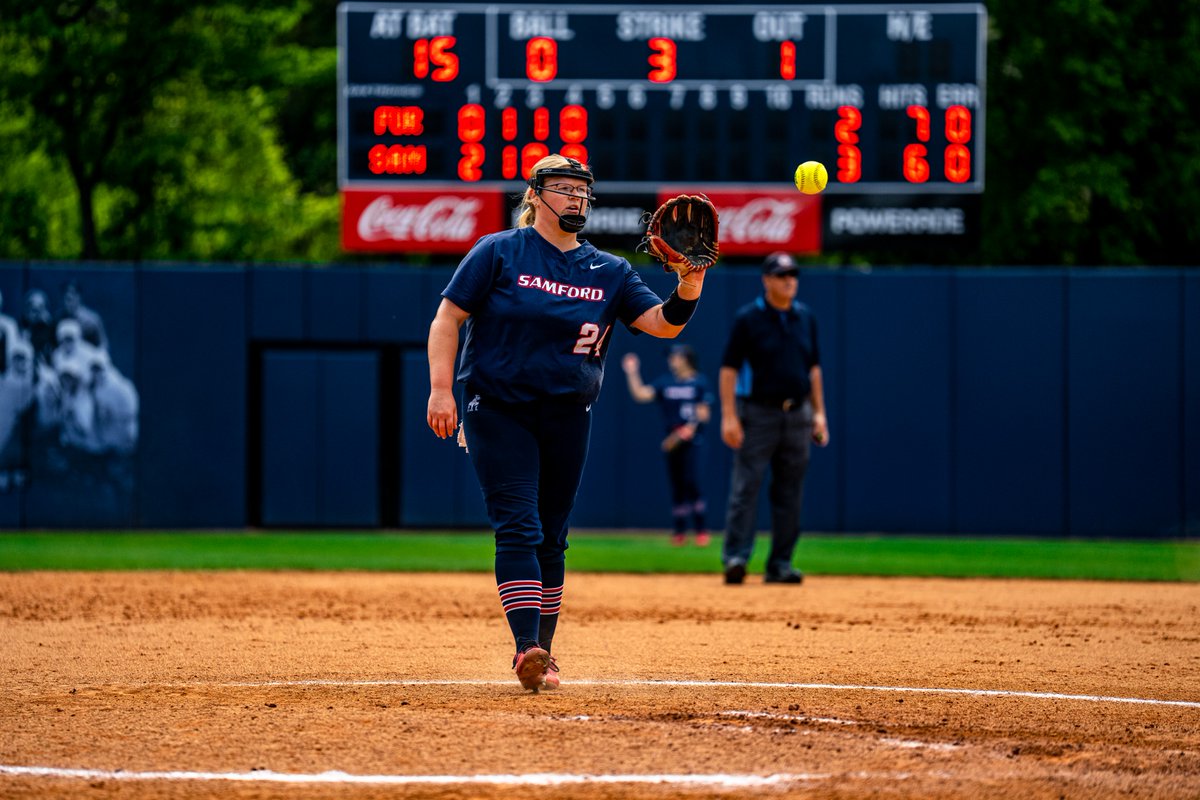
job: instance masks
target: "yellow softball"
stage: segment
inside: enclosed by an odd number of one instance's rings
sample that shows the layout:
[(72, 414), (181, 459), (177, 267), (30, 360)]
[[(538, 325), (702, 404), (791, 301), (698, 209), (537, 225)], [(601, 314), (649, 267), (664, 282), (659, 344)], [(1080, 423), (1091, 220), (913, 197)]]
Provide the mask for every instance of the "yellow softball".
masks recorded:
[(827, 170), (824, 165), (816, 161), (806, 161), (797, 167), (794, 174), (794, 182), (798, 190), (806, 194), (816, 194), (820, 192), (826, 187), (828, 178)]

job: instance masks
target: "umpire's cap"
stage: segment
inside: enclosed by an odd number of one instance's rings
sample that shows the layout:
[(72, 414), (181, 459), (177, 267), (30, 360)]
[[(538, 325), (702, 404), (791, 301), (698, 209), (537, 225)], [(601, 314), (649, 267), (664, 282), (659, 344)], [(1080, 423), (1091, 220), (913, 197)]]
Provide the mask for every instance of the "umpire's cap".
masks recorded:
[(799, 267), (789, 253), (782, 251), (776, 251), (767, 256), (762, 265), (762, 273), (766, 275), (799, 274)]

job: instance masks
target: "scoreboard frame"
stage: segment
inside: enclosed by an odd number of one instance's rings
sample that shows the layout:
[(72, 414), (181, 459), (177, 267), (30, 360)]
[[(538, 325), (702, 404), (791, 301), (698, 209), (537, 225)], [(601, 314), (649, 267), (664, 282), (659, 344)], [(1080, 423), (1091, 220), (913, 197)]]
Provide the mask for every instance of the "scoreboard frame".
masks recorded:
[[(766, 179), (708, 175), (704, 157), (683, 158), (671, 175), (639, 181), (612, 172), (619, 159), (598, 166), (607, 186), (616, 191), (638, 191), (666, 180), (684, 186), (772, 183), (787, 178), (788, 165), (818, 159), (830, 166), (829, 192), (979, 192), (983, 191), (985, 126), (986, 9), (971, 3), (752, 6), (721, 5), (671, 6), (342, 3), (338, 10), (339, 64), (339, 186), (348, 187), (398, 186), (422, 181), (475, 183), (452, 172), (446, 159), (425, 165), (425, 173), (362, 175), (365, 104), (421, 109), (424, 127), (447, 139), (463, 126), (450, 117), (465, 105), (476, 105), (494, 119), (506, 108), (519, 112), (521, 128), (536, 127), (526, 111), (546, 107), (552, 118), (541, 133), (522, 132), (524, 140), (545, 142), (550, 153), (559, 150), (554, 116), (565, 106), (579, 106), (595, 131), (597, 118), (610, 117), (618, 129), (662, 130), (668, 126), (632, 119), (648, 115), (678, 117), (673, 128), (719, 130), (723, 140), (710, 149), (716, 159), (749, 159), (755, 154), (748, 148), (789, 132), (758, 127), (778, 124), (781, 117), (825, 115), (830, 121), (824, 143), (811, 134), (805, 120), (790, 125), (789, 151)], [(912, 119), (909, 140), (930, 150), (926, 157), (936, 166), (936, 148), (952, 144), (939, 135), (947, 108), (966, 108), (970, 179), (962, 182), (938, 181), (936, 172), (923, 182), (880, 179), (838, 180), (839, 148), (859, 144), (884, 113), (903, 116), (910, 105), (925, 109), (926, 120)], [(435, 80), (436, 65), (419, 79), (408, 47), (438, 38), (455, 40), (445, 52), (455, 58), (456, 77), (443, 83)], [(521, 45), (538, 38), (554, 44), (559, 71), (546, 81), (530, 78)], [(372, 47), (371, 54), (391, 50), (395, 63), (363, 65), (363, 16), (392, 15), (392, 22), (372, 25), (366, 33), (396, 44), (395, 48)], [(651, 80), (653, 60), (664, 56), (644, 42), (665, 39), (675, 46), (675, 72), (668, 80)], [(795, 77), (768, 76), (762, 68), (786, 42), (793, 45)], [(876, 76), (887, 60), (914, 62), (909, 79), (884, 82)], [(484, 141), (487, 162), (498, 158), (500, 147), (521, 144), (515, 135), (502, 145), (494, 130), (504, 124), (495, 119)], [(863, 129), (844, 130), (855, 121), (837, 118), (837, 108), (858, 101)], [(421, 138), (384, 134), (375, 143), (399, 144)], [(880, 42), (858, 43), (863, 29), (884, 33)], [(692, 41), (650, 36), (658, 31), (701, 37)], [(355, 82), (355, 76), (388, 74), (389, 82)], [(946, 58), (954, 64), (937, 66), (938, 50), (961, 51)], [(946, 18), (954, 18), (953, 37), (937, 32)], [(514, 180), (491, 172), (478, 183)], [(846, 56), (851, 44), (875, 55)], [(871, 174), (874, 154), (863, 153), (864, 168)], [(513, 30), (531, 33), (526, 42), (514, 41)], [(722, 52), (755, 56), (751, 58), (716, 58)], [(798, 31), (803, 38), (794, 42), (783, 37)], [(928, 79), (941, 68), (947, 80)], [(464, 36), (481, 32), (482, 42)]]
[[(973, 239), (985, 178), (987, 8), (981, 3), (857, 3), (766, 5), (467, 4), (342, 2), (337, 9), (338, 63), (338, 184), (345, 195), (385, 192), (400, 199), (449, 192), (473, 195), (516, 192), (539, 156), (559, 151), (590, 163), (597, 174), (600, 209), (610, 198), (651, 209), (664, 193), (680, 191), (784, 196), (797, 163), (814, 159), (827, 165), (831, 179), (816, 199), (827, 242), (845, 245), (863, 220), (883, 228), (879, 243), (899, 230), (906, 242), (925, 234), (919, 216), (875, 213), (879, 206), (957, 209), (951, 238), (961, 242)], [(855, 213), (830, 224), (831, 210), (849, 204)]]

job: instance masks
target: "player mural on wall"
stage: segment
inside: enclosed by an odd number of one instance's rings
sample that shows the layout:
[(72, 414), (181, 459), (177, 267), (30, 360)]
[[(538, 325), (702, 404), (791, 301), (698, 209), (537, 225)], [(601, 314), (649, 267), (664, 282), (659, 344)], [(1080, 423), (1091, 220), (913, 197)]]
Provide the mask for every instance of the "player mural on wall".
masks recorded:
[(108, 337), (100, 314), (83, 304), (82, 289), (73, 280), (62, 287), (60, 312), (52, 317), (47, 292), (37, 287), (26, 292), (25, 307), (15, 323), (16, 337), (5, 336), (4, 369), (0, 371), (0, 491), (35, 491), (41, 504), (49, 508), (86, 510), (89, 518), (104, 521), (132, 502), (133, 466), (139, 435), (139, 395), (133, 384), (113, 362), (108, 347)]
[[(594, 202), (591, 168), (577, 160), (554, 154), (532, 165), (516, 228), (483, 236), (463, 259), (444, 291), (429, 333), (430, 392), (426, 422), (440, 439), (461, 434), (474, 467), (496, 540), (495, 577), (501, 604), (517, 650), (511, 665), (521, 686), (534, 691), (559, 686), (559, 668), (551, 653), (563, 596), (569, 518), (579, 487), (590, 441), (591, 408), (599, 393), (612, 329), (618, 322), (633, 331), (664, 338), (677, 337), (694, 312), (703, 287), (705, 268), (717, 260), (715, 211), (708, 205), (711, 255), (694, 261), (665, 246), (653, 251), (678, 277), (678, 285), (664, 302), (648, 287), (626, 259), (604, 252), (579, 238)], [(455, 378), (464, 388), (462, 430), (454, 390)], [(466, 327), (461, 362), (455, 376), (460, 328)]]

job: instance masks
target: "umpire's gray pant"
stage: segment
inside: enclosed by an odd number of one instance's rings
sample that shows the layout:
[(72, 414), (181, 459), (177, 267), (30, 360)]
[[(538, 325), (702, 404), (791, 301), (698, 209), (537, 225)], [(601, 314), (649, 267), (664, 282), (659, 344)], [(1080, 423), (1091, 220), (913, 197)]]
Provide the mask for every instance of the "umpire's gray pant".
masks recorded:
[(811, 402), (806, 401), (791, 409), (739, 401), (739, 415), (744, 431), (743, 447), (735, 451), (722, 559), (725, 566), (736, 559), (748, 564), (753, 550), (759, 492), (768, 465), (772, 475), (769, 496), (772, 519), (772, 541), (767, 563), (767, 571), (777, 573), (789, 570), (799, 535), (804, 478), (809, 464), (813, 414)]

